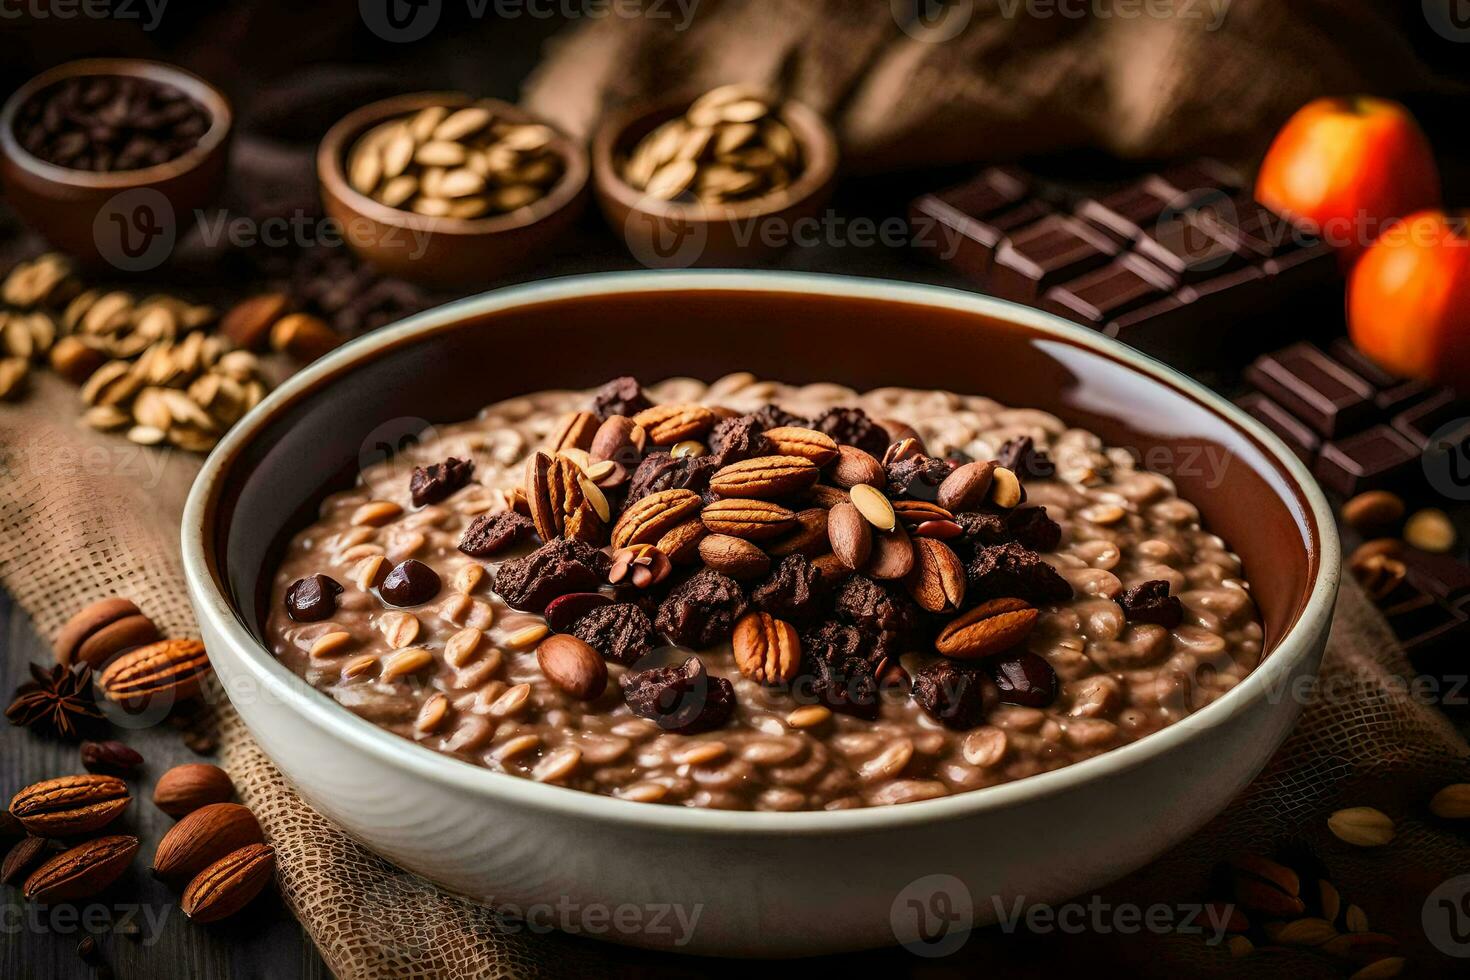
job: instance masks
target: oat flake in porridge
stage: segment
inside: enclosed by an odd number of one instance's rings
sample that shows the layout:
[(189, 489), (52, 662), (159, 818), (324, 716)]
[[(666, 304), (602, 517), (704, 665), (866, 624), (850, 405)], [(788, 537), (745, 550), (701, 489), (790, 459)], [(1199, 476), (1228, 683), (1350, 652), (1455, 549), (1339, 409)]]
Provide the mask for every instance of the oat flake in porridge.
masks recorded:
[(496, 771), (636, 801), (754, 810), (838, 809), (936, 798), (1056, 769), (1158, 731), (1226, 692), (1259, 663), (1264, 635), (1238, 559), (1164, 476), (1135, 468), (1133, 457), (1047, 413), (939, 391), (887, 388), (860, 393), (832, 383), (796, 387), (735, 374), (710, 384), (677, 377), (645, 388), (625, 377), (594, 391), (545, 391), (502, 402), (361, 473), (356, 487), (327, 497), (317, 522), (294, 537), (274, 578), (267, 637), (281, 661), (348, 709), (423, 746)]

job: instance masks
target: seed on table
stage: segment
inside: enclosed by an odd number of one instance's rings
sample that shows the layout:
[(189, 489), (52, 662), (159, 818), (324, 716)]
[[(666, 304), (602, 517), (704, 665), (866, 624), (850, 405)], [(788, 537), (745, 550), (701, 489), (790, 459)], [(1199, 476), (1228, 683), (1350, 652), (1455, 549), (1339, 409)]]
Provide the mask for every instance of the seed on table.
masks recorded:
[(1394, 838), (1394, 825), (1392, 819), (1377, 809), (1370, 807), (1352, 807), (1336, 811), (1328, 819), (1328, 827), (1335, 836), (1346, 843), (1362, 847), (1383, 846)]
[(1434, 794), (1430, 801), (1429, 808), (1432, 814), (1443, 819), (1470, 819), (1470, 783), (1459, 783), (1446, 786)]
[(1416, 512), (1407, 519), (1404, 528), (1404, 539), (1413, 546), (1421, 550), (1433, 553), (1444, 553), (1449, 551), (1456, 542), (1457, 534), (1454, 524), (1446, 512), (1437, 508), (1426, 508)]
[(1345, 913), (1344, 924), (1347, 930), (1352, 933), (1365, 933), (1369, 931), (1369, 921), (1363, 909), (1355, 904), (1351, 904)]

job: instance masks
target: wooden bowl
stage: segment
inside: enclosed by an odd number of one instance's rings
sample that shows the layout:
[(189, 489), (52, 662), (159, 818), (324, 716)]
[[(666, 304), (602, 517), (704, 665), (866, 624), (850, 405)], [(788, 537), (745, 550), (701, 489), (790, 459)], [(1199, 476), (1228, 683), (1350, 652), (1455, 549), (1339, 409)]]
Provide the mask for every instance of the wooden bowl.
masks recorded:
[(464, 93), (427, 92), (393, 97), (356, 109), (330, 128), (317, 152), (317, 170), (326, 213), (340, 223), (345, 242), (359, 257), (391, 275), (435, 287), (459, 287), (485, 284), (503, 276), (527, 269), (552, 249), (584, 209), (589, 168), (584, 147), (558, 131), (551, 145), (565, 163), (562, 175), (545, 196), (531, 204), (506, 214), (471, 219), (425, 216), (384, 205), (351, 188), (344, 172), (347, 154), (360, 136), (377, 124), (434, 105), (459, 107), (477, 103), (491, 109), (497, 116), (521, 123), (542, 122), (514, 105), (494, 99), (476, 99)]
[(597, 131), (592, 146), (593, 181), (599, 204), (612, 229), (621, 236), (633, 256), (647, 267), (748, 266), (773, 257), (791, 244), (798, 222), (816, 217), (830, 198), (839, 159), (836, 137), (818, 113), (799, 102), (787, 101), (780, 106), (777, 116), (792, 130), (803, 152), (804, 169), (790, 185), (773, 193), (746, 200), (715, 204), (669, 201), (655, 198), (625, 182), (618, 167), (639, 140), (665, 121), (685, 113), (695, 96), (685, 96), (655, 105), (635, 107), (608, 119)]
[[(193, 213), (216, 199), (224, 181), (233, 119), (230, 103), (219, 90), (192, 73), (171, 64), (128, 58), (102, 58), (73, 61), (42, 72), (17, 88), (0, 109), (0, 176), (8, 203), (27, 224), (86, 266), (108, 266), (126, 272), (149, 270), (165, 262)], [(58, 82), (79, 76), (135, 76), (171, 85), (203, 105), (212, 122), (195, 147), (175, 159), (141, 169), (111, 172), (93, 172), (57, 166), (35, 156), (21, 146), (13, 127), (19, 109), (37, 93)]]

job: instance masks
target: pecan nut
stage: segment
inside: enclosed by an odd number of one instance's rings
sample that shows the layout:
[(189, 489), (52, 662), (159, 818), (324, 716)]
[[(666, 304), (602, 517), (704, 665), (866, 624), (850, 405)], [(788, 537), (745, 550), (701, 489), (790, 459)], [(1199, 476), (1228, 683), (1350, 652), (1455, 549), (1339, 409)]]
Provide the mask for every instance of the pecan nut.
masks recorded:
[(131, 798), (126, 784), (118, 777), (100, 774), (79, 774), (42, 781), (23, 788), (11, 800), (9, 810), (29, 833), (44, 837), (61, 837), (95, 832), (115, 819), (128, 805)]
[(552, 455), (570, 449), (589, 451), (602, 422), (592, 413), (585, 411), (573, 411), (564, 416), (553, 431), (547, 443), (548, 450)]
[(169, 639), (148, 645), (119, 657), (98, 677), (97, 684), (108, 698), (126, 707), (141, 707), (166, 699), (176, 702), (196, 697), (200, 693), (204, 679), (211, 669), (205, 647), (200, 641), (192, 639)]
[(797, 674), (802, 648), (794, 626), (765, 612), (753, 612), (741, 618), (736, 624), (732, 639), (733, 652), (738, 668), (744, 676), (759, 683), (773, 685), (788, 682)]
[(718, 496), (728, 498), (776, 499), (802, 491), (815, 484), (820, 474), (818, 468), (809, 460), (799, 456), (761, 456), (727, 465), (714, 473), (710, 480), (709, 489)]
[(956, 610), (962, 605), (967, 584), (964, 565), (952, 549), (941, 541), (933, 538), (920, 537), (913, 540), (914, 566), (907, 580), (908, 591), (922, 609), (932, 613), (944, 613)]
[(600, 544), (606, 534), (602, 513), (607, 507), (600, 491), (590, 484), (575, 463), (564, 457), (553, 458), (542, 452), (536, 452), (528, 462), (525, 481), (528, 506), (538, 535), (546, 542), (561, 537)]
[(971, 659), (991, 656), (1016, 646), (1025, 640), (1035, 625), (1040, 612), (1023, 600), (1015, 598), (998, 598), (986, 601), (951, 621), (941, 630), (935, 642), (936, 649), (943, 655), (959, 659)]
[(40, 904), (51, 904), (88, 898), (99, 893), (119, 878), (131, 862), (139, 847), (139, 839), (133, 836), (118, 835), (93, 839), (61, 853), (43, 863), (27, 878), (23, 890), (25, 899)]
[(218, 921), (236, 913), (256, 897), (273, 878), (275, 863), (274, 848), (265, 844), (252, 844), (234, 851), (205, 868), (189, 883), (181, 899), (181, 908), (191, 920), (206, 923)]
[(764, 435), (777, 454), (805, 458), (818, 467), (824, 467), (838, 456), (838, 445), (829, 435), (813, 429), (797, 426), (778, 426), (764, 431)]
[(701, 405), (690, 403), (676, 403), (653, 406), (634, 415), (632, 420), (644, 429), (651, 443), (658, 446), (670, 446), (683, 441), (700, 437), (711, 429), (718, 419), (714, 412)]
[(700, 512), (701, 519), (712, 533), (729, 535), (750, 540), (765, 540), (779, 536), (796, 526), (796, 515), (789, 509), (768, 501), (731, 498), (713, 501)]
[(612, 531), (612, 545), (620, 549), (633, 544), (656, 544), (664, 534), (693, 516), (699, 509), (701, 499), (695, 491), (684, 489), (671, 489), (650, 494), (628, 507), (620, 516)]

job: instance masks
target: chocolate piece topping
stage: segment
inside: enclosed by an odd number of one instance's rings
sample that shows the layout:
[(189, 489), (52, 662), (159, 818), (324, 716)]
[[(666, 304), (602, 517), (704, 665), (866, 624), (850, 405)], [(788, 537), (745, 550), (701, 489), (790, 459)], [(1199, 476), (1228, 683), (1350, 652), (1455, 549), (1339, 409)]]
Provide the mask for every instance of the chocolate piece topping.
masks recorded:
[(763, 427), (754, 415), (746, 415), (722, 420), (714, 428), (709, 438), (709, 449), (721, 467), (744, 460), (773, 454), (771, 442), (762, 435)]
[(809, 620), (819, 612), (822, 587), (820, 575), (810, 559), (801, 554), (792, 554), (783, 559), (767, 578), (754, 587), (751, 594), (751, 603), (754, 608), (786, 621), (796, 623)]
[(947, 727), (956, 730), (967, 730), (984, 723), (987, 713), (999, 700), (995, 682), (981, 670), (962, 666), (951, 660), (941, 659), (915, 672), (912, 681), (911, 696), (927, 714)]
[(709, 675), (699, 658), (691, 656), (680, 665), (626, 673), (619, 680), (626, 702), (636, 715), (655, 721), (663, 730), (680, 734), (693, 734), (719, 728), (727, 722), (733, 713), (735, 702), (733, 687), (727, 679)]
[(534, 532), (534, 524), (529, 518), (516, 512), (507, 510), (494, 514), (483, 514), (476, 517), (466, 529), (458, 547), (461, 552), (476, 557), (490, 557), (513, 546)]
[(914, 499), (932, 501), (937, 498), (939, 487), (953, 471), (953, 466), (945, 459), (919, 455), (893, 462), (886, 469), (888, 485), (887, 490), (890, 497), (908, 496)]
[(543, 545), (529, 555), (502, 563), (496, 571), (495, 591), (513, 608), (524, 611), (541, 612), (551, 600), (565, 593), (595, 591), (602, 584), (611, 566), (611, 561), (606, 554), (591, 544), (573, 539), (558, 538)]
[(772, 403), (768, 403), (757, 410), (752, 416), (763, 429), (768, 429), (786, 426), (813, 427), (811, 421), (803, 417), (795, 415)]
[(1011, 597), (1024, 599), (1037, 605), (1068, 600), (1073, 594), (1071, 585), (1049, 564), (1036, 554), (1015, 543), (1009, 543), (979, 549), (966, 567), (970, 601), (979, 601), (991, 598)]
[(614, 603), (593, 608), (574, 623), (569, 632), (598, 651), (604, 658), (623, 665), (632, 665), (658, 646), (658, 638), (648, 617), (638, 606), (628, 603)]
[(285, 591), (285, 606), (291, 619), (300, 622), (315, 622), (329, 618), (335, 613), (337, 596), (342, 593), (343, 587), (333, 579), (323, 574), (317, 574), (294, 581)]
[(1022, 436), (1009, 440), (1003, 444), (997, 456), (999, 465), (1014, 472), (1021, 480), (1051, 478), (1055, 473), (1055, 466), (1046, 452), (1036, 448), (1033, 440), (1028, 436)]
[(840, 444), (850, 445), (863, 450), (880, 460), (892, 440), (886, 430), (874, 421), (860, 408), (842, 408), (834, 407), (824, 412), (814, 422), (812, 427), (830, 436)]
[(672, 457), (668, 452), (655, 452), (644, 458), (633, 474), (625, 503), (625, 508), (651, 494), (671, 489), (689, 489), (702, 494), (707, 491), (710, 478), (721, 465), (714, 456)]
[(600, 419), (606, 419), (610, 416), (617, 415), (631, 417), (644, 410), (653, 407), (653, 403), (646, 397), (638, 381), (630, 376), (622, 376), (608, 382), (598, 389), (593, 399), (592, 410)]
[(879, 687), (875, 672), (883, 657), (874, 638), (859, 627), (849, 624), (827, 621), (801, 635), (803, 658), (801, 674), (793, 683), (793, 691), (798, 700), (814, 698), (833, 710), (871, 720), (877, 717), (880, 708)]
[(729, 639), (736, 621), (746, 608), (746, 599), (738, 583), (727, 576), (709, 569), (703, 569), (675, 588), (659, 606), (656, 621), (658, 629), (674, 644), (695, 648), (705, 648)]
[(427, 565), (415, 559), (406, 559), (390, 570), (379, 587), (379, 593), (383, 600), (393, 605), (402, 607), (422, 604), (437, 595), (441, 587), (441, 580), (437, 573)]
[(1007, 703), (1039, 708), (1049, 706), (1055, 699), (1058, 692), (1058, 679), (1054, 669), (1040, 656), (1029, 651), (990, 660), (987, 665), (999, 691), (999, 700)]
[(415, 506), (422, 506), (443, 500), (465, 485), (473, 475), (475, 463), (471, 460), (448, 457), (444, 462), (415, 468), (410, 479), (410, 492)]
[(1128, 589), (1120, 595), (1118, 601), (1130, 622), (1155, 624), (1170, 629), (1179, 625), (1183, 616), (1183, 606), (1178, 598), (1169, 594), (1169, 583), (1164, 580), (1150, 580)]

